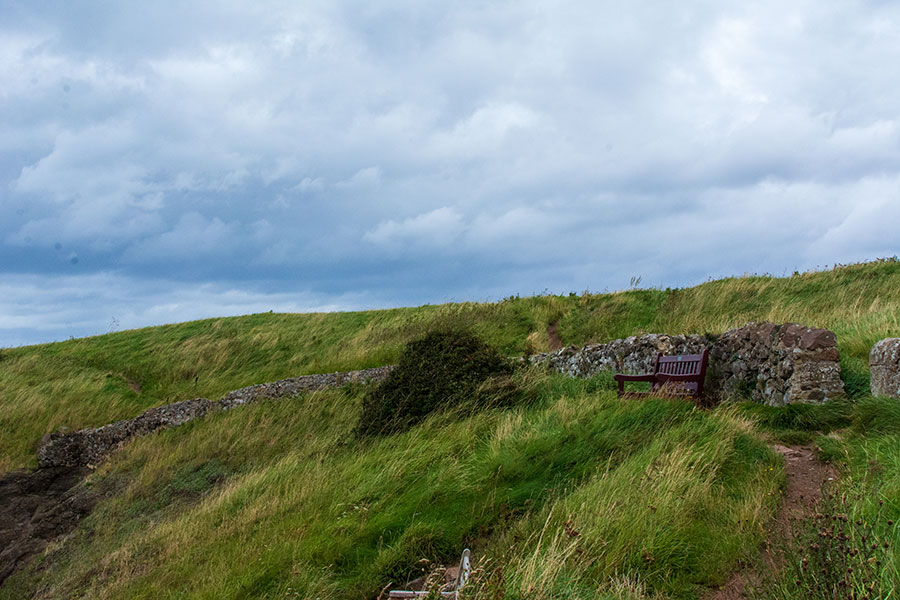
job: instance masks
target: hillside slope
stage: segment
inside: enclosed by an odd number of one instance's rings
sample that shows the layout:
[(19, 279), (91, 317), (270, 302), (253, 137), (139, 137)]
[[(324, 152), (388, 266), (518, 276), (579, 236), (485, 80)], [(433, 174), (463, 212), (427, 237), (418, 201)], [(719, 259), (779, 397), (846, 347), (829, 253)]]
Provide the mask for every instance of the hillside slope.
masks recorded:
[(893, 259), (780, 278), (756, 276), (718, 280), (687, 289), (630, 291), (617, 293), (512, 298), (496, 303), (469, 303), (350, 313), (316, 314), (266, 314), (205, 320), (122, 332), (95, 337), (0, 351), (0, 430), (10, 433), (0, 438), (0, 473), (20, 466), (34, 466), (34, 452), (42, 436), (63, 426), (72, 429), (97, 426), (136, 415), (146, 408), (194, 397), (216, 398), (239, 387), (304, 374), (365, 368), (393, 363), (404, 344), (439, 323), (468, 324), (487, 341), (509, 355), (546, 350), (548, 325), (556, 323), (564, 345), (611, 340), (642, 332), (689, 333), (719, 333), (752, 320), (795, 321), (836, 331), (847, 377), (866, 379), (868, 350), (875, 341), (900, 332), (900, 262)]
[(856, 597), (879, 597), (900, 586), (900, 410), (895, 402), (867, 397), (866, 353), (876, 339), (900, 335), (900, 263), (890, 260), (783, 278), (749, 277), (722, 280), (683, 290), (640, 290), (611, 294), (513, 298), (494, 304), (463, 304), (328, 315), (264, 315), (200, 321), (3, 351), (0, 360), (0, 471), (34, 463), (33, 451), (42, 434), (61, 425), (77, 428), (133, 416), (149, 406), (196, 396), (218, 397), (232, 388), (307, 372), (342, 370), (394, 362), (405, 342), (437, 324), (467, 324), (509, 355), (544, 349), (550, 323), (567, 344), (602, 341), (643, 331), (713, 333), (754, 320), (797, 321), (833, 329), (839, 337), (845, 380), (855, 403), (815, 407), (724, 406), (702, 411), (683, 401), (617, 399), (608, 374), (581, 381), (524, 368), (514, 376), (529, 400), (513, 409), (437, 415), (403, 433), (360, 441), (352, 433), (360, 413), (363, 388), (357, 385), (215, 413), (186, 425), (134, 440), (79, 484), (96, 502), (93, 512), (0, 587), (0, 598), (371, 598), (422, 573), (421, 558), (447, 564), (467, 545), (474, 550), (478, 567), (471, 589), (475, 598), (606, 598), (649, 600), (698, 598), (740, 564), (754, 561), (779, 500), (784, 478), (783, 462), (767, 443), (811, 442), (842, 476), (823, 508), (843, 536), (841, 554), (817, 555), (818, 521), (809, 524), (809, 545), (786, 550), (785, 571), (766, 580), (759, 598), (816, 598), (848, 580)]
[(777, 457), (756, 438), (749, 423), (732, 412), (706, 413), (685, 402), (622, 403), (603, 379), (584, 381), (524, 374), (536, 397), (533, 405), (510, 411), (489, 411), (461, 420), (437, 416), (408, 432), (362, 443), (351, 436), (360, 408), (358, 388), (316, 393), (303, 398), (259, 404), (217, 415), (131, 443), (84, 483), (110, 494), (70, 537), (0, 587), (0, 598), (284, 598), (374, 598), (385, 585), (397, 586), (421, 573), (420, 559), (451, 560), (467, 545), (474, 548), (480, 560), (493, 556), (513, 596), (591, 598), (611, 585), (635, 585), (680, 597), (691, 597), (696, 585), (720, 582), (735, 561), (751, 555), (774, 508), (781, 474)]

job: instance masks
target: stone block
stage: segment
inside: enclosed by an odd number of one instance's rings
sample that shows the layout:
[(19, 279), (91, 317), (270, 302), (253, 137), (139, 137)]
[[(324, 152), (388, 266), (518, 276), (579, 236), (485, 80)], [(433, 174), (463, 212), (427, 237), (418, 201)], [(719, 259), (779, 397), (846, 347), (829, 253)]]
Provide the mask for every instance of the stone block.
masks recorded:
[(870, 385), (872, 394), (878, 396), (885, 396), (900, 398), (900, 338), (886, 338), (875, 344), (870, 353), (869, 363), (870, 367)]

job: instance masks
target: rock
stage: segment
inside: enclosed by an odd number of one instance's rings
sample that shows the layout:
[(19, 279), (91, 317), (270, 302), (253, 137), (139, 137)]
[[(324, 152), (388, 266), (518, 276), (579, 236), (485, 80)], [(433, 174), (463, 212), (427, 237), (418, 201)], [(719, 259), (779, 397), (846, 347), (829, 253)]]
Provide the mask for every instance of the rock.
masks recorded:
[(870, 385), (872, 395), (900, 398), (900, 338), (886, 338), (876, 343), (871, 350), (869, 359), (870, 371)]
[(720, 399), (731, 397), (749, 397), (758, 402), (773, 405), (796, 403), (820, 403), (845, 395), (840, 373), (839, 354), (834, 333), (828, 330), (791, 323), (781, 325), (767, 322), (750, 324), (726, 332), (717, 338), (695, 335), (644, 334), (602, 344), (592, 344), (579, 349), (573, 347), (531, 357), (531, 361), (572, 376), (590, 377), (604, 370), (626, 373), (646, 373), (652, 371), (657, 353), (670, 354), (695, 354), (708, 347), (710, 351), (706, 393)]
[(162, 429), (176, 426), (203, 416), (212, 409), (227, 409), (265, 399), (287, 397), (353, 382), (363, 383), (384, 380), (394, 367), (389, 366), (357, 371), (309, 375), (251, 386), (231, 392), (215, 403), (203, 397), (149, 409), (136, 418), (120, 421), (97, 428), (73, 431), (65, 429), (44, 436), (38, 450), (38, 464), (40, 468), (94, 466), (100, 464), (107, 456), (132, 438)]
[[(825, 329), (809, 327), (794, 323), (778, 324), (766, 322), (752, 323), (726, 332), (710, 347), (710, 390), (721, 398), (749, 396), (755, 401), (771, 405), (781, 405), (795, 403), (821, 403), (844, 395), (844, 387), (840, 375), (839, 353), (834, 332)], [(741, 365), (738, 370), (733, 369), (736, 364)]]
[(269, 383), (260, 384), (239, 389), (229, 393), (216, 403), (222, 408), (227, 409), (264, 399), (294, 396), (298, 394), (339, 386), (353, 382), (365, 383), (384, 381), (393, 369), (393, 365), (356, 371), (309, 375), (296, 377)]
[(134, 419), (123, 420), (94, 429), (86, 429), (68, 433), (56, 433), (45, 436), (38, 450), (38, 463), (40, 468), (86, 466), (95, 466), (102, 462), (107, 455), (135, 436), (144, 435), (163, 428), (173, 427), (205, 415), (214, 404), (203, 397), (149, 409)]

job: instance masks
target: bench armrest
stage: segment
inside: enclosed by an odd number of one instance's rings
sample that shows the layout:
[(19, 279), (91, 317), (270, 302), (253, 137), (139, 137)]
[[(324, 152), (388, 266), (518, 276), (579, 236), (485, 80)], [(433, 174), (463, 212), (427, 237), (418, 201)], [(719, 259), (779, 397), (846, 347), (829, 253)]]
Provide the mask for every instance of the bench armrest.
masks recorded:
[(615, 380), (621, 382), (630, 381), (647, 382), (651, 382), (655, 381), (655, 375), (651, 374), (633, 375), (619, 374), (615, 374), (614, 377)]
[(652, 374), (632, 375), (620, 374), (615, 374), (614, 378), (618, 383), (618, 396), (622, 396), (625, 392), (624, 387), (625, 382), (654, 382), (656, 377)]

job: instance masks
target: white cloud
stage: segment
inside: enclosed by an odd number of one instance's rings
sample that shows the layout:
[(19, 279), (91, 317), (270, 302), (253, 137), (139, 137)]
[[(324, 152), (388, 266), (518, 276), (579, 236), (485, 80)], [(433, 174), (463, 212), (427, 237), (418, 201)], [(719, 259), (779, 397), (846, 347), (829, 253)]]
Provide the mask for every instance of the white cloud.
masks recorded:
[[(365, 190), (377, 187), (381, 184), (382, 178), (382, 171), (378, 166), (362, 168), (351, 176), (349, 179), (337, 183), (336, 187), (343, 190)], [(314, 183), (310, 183), (306, 188), (313, 189), (316, 187)], [(303, 186), (303, 182), (301, 182), (300, 186)]]
[(389, 220), (381, 223), (376, 227), (364, 234), (364, 240), (380, 245), (390, 245), (395, 247), (409, 245), (415, 248), (446, 248), (454, 242), (463, 230), (464, 226), (461, 215), (451, 207), (442, 207), (429, 212), (399, 221)]
[(466, 160), (473, 158), (491, 154), (506, 140), (509, 133), (518, 129), (527, 129), (537, 124), (539, 119), (537, 114), (530, 109), (517, 103), (491, 103), (477, 109), (471, 114), (455, 123), (450, 131), (436, 133), (432, 139), (433, 150), (438, 154), (460, 157)]
[[(204, 280), (228, 290), (265, 280), (270, 288), (300, 283), (325, 295), (395, 291), (411, 303), (469, 294), (539, 291), (554, 284), (576, 290), (623, 287), (635, 273), (651, 284), (680, 285), (715, 275), (798, 268), (896, 252), (900, 243), (888, 224), (895, 220), (900, 169), (900, 90), (890, 57), (900, 55), (900, 4), (879, 2), (760, 2), (728, 5), (707, 0), (624, 7), (572, 0), (551, 6), (535, 2), (426, 4), (398, 0), (350, 8), (334, 3), (128, 3), (101, 7), (28, 4), (0, 24), (0, 263), (4, 274), (52, 279), (78, 270), (143, 280), (169, 273), (173, 280)], [(101, 310), (93, 295), (79, 302)]]

